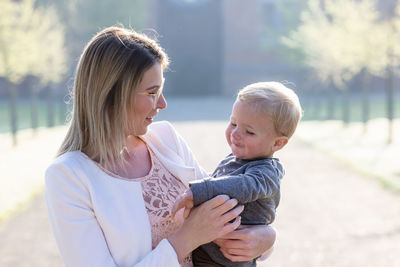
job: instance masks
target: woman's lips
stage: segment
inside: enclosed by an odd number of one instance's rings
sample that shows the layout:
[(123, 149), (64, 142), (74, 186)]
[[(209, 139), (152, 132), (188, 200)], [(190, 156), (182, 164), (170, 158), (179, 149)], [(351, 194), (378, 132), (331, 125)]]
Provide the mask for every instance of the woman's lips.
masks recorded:
[(145, 119), (148, 123), (152, 123), (153, 122), (153, 118), (159, 113), (157, 113), (153, 115), (148, 117)]

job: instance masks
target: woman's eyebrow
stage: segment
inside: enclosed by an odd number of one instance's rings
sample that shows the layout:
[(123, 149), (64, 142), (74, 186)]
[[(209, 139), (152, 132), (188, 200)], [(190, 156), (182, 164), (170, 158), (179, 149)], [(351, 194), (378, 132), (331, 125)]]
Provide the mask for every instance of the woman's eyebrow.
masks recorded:
[(146, 89), (145, 90), (145, 91), (149, 91), (155, 89), (157, 89), (161, 87), (160, 85), (154, 85)]
[(144, 90), (146, 91), (150, 90), (157, 89), (163, 86), (165, 79), (164, 77), (161, 83), (161, 85), (155, 85), (151, 86)]

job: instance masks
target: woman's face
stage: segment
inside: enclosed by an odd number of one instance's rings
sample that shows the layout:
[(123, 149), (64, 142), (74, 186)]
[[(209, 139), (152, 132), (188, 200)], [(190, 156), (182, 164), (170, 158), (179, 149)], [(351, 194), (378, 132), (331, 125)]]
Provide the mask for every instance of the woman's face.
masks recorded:
[(144, 73), (142, 80), (139, 84), (135, 98), (131, 119), (133, 120), (134, 126), (133, 132), (130, 134), (137, 136), (145, 134), (147, 131), (147, 127), (153, 122), (153, 118), (157, 115), (159, 109), (164, 109), (167, 105), (166, 101), (162, 93), (164, 79), (161, 65), (159, 63), (155, 63), (153, 66)]

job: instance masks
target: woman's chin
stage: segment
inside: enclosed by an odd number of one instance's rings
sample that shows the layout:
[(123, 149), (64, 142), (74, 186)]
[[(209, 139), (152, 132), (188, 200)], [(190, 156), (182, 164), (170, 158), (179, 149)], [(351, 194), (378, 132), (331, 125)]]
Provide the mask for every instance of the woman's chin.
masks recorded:
[(146, 126), (144, 127), (140, 127), (140, 129), (135, 129), (134, 133), (131, 135), (138, 136), (145, 135), (147, 133), (148, 127)]

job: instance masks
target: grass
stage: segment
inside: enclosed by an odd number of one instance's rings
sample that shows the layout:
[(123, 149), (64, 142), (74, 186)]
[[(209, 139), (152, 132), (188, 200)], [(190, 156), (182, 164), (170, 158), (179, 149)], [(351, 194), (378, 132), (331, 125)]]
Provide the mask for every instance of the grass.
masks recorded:
[(389, 120), (385, 119), (375, 119), (368, 122), (366, 132), (363, 124), (358, 122), (351, 123), (346, 126), (340, 121), (302, 121), (295, 135), (296, 137), (314, 148), (324, 152), (334, 158), (345, 163), (349, 167), (354, 170), (361, 173), (365, 176), (371, 177), (380, 181), (382, 185), (390, 189), (394, 192), (400, 193), (400, 166), (398, 163), (398, 157), (400, 154), (400, 119), (393, 120), (393, 139), (391, 143), (388, 143)]
[[(17, 125), (18, 130), (22, 130), (26, 129), (31, 128), (31, 108), (29, 100), (22, 100), (17, 103), (17, 116), (18, 120)], [(9, 105), (8, 101), (0, 101), (0, 133), (6, 133), (11, 131), (10, 120)], [(38, 106), (38, 127), (47, 126), (47, 103), (44, 101), (39, 101)], [(55, 125), (60, 125), (65, 122), (66, 104), (55, 104), (55, 112), (54, 116), (55, 120)]]
[[(329, 105), (327, 97), (315, 97), (311, 98), (307, 98), (301, 99), (304, 111), (303, 121), (314, 120), (324, 120), (328, 119), (329, 111), (328, 113)], [(386, 100), (381, 96), (379, 97), (372, 97), (370, 104), (370, 114), (369, 119), (383, 118), (387, 117), (387, 107)], [(362, 122), (362, 103), (360, 97), (352, 96), (350, 99), (349, 110), (350, 118), (350, 122)], [(332, 118), (329, 118), (331, 120), (341, 120), (343, 116), (342, 115), (342, 104), (341, 99), (335, 98), (333, 100), (333, 111)], [(400, 98), (394, 98), (394, 118), (400, 118)]]

